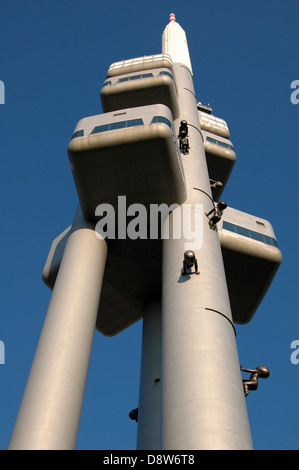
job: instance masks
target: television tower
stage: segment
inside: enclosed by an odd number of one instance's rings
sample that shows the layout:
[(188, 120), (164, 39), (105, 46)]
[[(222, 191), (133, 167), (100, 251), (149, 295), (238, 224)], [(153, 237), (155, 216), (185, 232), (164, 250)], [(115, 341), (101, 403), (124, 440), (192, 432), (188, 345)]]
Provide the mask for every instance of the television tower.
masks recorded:
[[(237, 158), (226, 122), (212, 114), (212, 109), (196, 100), (193, 82), (193, 74), (185, 32), (171, 15), (162, 37), (162, 54), (121, 61), (111, 65), (101, 91), (103, 114), (82, 119), (78, 122), (68, 147), (68, 154), (79, 199), (79, 204), (72, 225), (53, 241), (43, 272), (43, 278), (53, 293), (10, 443), (10, 449), (75, 449), (76, 440), (94, 329), (111, 337), (143, 317), (143, 336), (139, 406), (129, 414), (138, 424), (137, 448), (149, 450), (253, 449), (245, 399), (249, 390), (255, 390), (259, 379), (269, 376), (266, 366), (241, 370), (252, 373), (249, 380), (242, 379), (234, 323), (248, 323), (258, 308), (281, 262), (281, 255), (271, 224), (265, 220), (229, 207), (220, 198)], [(158, 207), (161, 225), (157, 232), (152, 218), (148, 218), (140, 231), (145, 218), (135, 219), (135, 230), (139, 226), (138, 236), (131, 236), (132, 218), (141, 207), (152, 215)], [(132, 217), (124, 221), (123, 214)]]

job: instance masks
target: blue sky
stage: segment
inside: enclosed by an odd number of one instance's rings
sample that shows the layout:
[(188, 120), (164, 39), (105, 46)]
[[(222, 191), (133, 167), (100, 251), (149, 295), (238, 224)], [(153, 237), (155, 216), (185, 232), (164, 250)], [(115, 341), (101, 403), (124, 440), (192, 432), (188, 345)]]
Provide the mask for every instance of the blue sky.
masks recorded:
[[(240, 361), (244, 367), (252, 368), (260, 364), (267, 364), (272, 376), (246, 398), (255, 449), (299, 449), (298, 404), (299, 366), (291, 363), (291, 341), (299, 340), (298, 263), (298, 140), (299, 106), (291, 103), (291, 82), (299, 79), (298, 62), (298, 26), (299, 4), (297, 0), (254, 0), (250, 1), (220, 0), (180, 2), (163, 0), (115, 2), (60, 0), (2, 2), (0, 14), (0, 79), (5, 85), (5, 105), (0, 105), (1, 205), (1, 298), (0, 339), (5, 345), (5, 364), (0, 365), (0, 449), (7, 448), (51, 294), (40, 278), (52, 240), (70, 224), (77, 204), (77, 198), (66, 151), (71, 134), (79, 118), (102, 113), (99, 95), (109, 65), (115, 61), (161, 52), (161, 35), (172, 11), (187, 34), (197, 99), (212, 106), (215, 115), (227, 120), (238, 159), (222, 198), (231, 206), (269, 220), (273, 225), (283, 256), (283, 262), (267, 295), (251, 323), (237, 328), (237, 339)], [(142, 326), (141, 321), (114, 338), (106, 338), (96, 331), (77, 444), (77, 449), (135, 449), (137, 426), (128, 417), (128, 412), (138, 405), (141, 334)]]

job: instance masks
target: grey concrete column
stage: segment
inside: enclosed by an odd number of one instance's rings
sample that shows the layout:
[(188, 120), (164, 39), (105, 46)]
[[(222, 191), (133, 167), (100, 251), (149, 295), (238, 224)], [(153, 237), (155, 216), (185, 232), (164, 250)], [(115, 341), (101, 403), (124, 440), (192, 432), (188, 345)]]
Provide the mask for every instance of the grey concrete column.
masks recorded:
[[(181, 212), (181, 239), (175, 239), (171, 236), (163, 241), (162, 342), (162, 448), (166, 450), (193, 449), (252, 449), (252, 443), (243, 388), (235, 336), (218, 233), (210, 228), (206, 215), (213, 207), (211, 192), (191, 73), (184, 65), (174, 63), (174, 73), (177, 86), (180, 111), (180, 117), (175, 123), (177, 131), (181, 120), (186, 120), (188, 124), (190, 149), (188, 155), (182, 155), (182, 161), (185, 173), (188, 198), (184, 204), (171, 214), (168, 221), (171, 227), (177, 211)], [(190, 228), (197, 236), (193, 249), (198, 261), (199, 273), (189, 272), (186, 276), (182, 275), (184, 253), (187, 249), (188, 233), (183, 214), (189, 204), (192, 224)]]
[(141, 361), (140, 386), (138, 419), (137, 450), (161, 450), (161, 301), (154, 301), (145, 308), (143, 316), (142, 356)]
[[(252, 445), (236, 343), (235, 332), (229, 314), (229, 305), (225, 291), (224, 274), (221, 265), (221, 254), (216, 244), (210, 246), (209, 250), (200, 249), (195, 251), (199, 266), (199, 276), (193, 272), (185, 276), (181, 274), (184, 250), (184, 243), (180, 240), (165, 240), (163, 258), (163, 299), (162, 332), (162, 444), (163, 450), (196, 449), (202, 450), (213, 449), (251, 449)], [(215, 265), (218, 256), (219, 264)]]
[(93, 226), (85, 222), (78, 210), (73, 225), (73, 230), (67, 242), (47, 313), (33, 362), (11, 439), (9, 449), (38, 450), (70, 450), (75, 448), (94, 332), (107, 253), (106, 242), (97, 238)]

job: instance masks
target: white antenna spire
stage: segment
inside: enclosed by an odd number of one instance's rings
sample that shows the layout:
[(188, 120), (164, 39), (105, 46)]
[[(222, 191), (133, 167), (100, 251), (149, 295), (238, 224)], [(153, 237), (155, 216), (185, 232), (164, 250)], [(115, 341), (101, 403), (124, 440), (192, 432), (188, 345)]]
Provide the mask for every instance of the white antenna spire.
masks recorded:
[(184, 30), (181, 27), (176, 21), (175, 14), (171, 12), (170, 17), (170, 22), (166, 27), (163, 33), (162, 38), (162, 52), (168, 54), (172, 59), (173, 63), (180, 63), (185, 64), (192, 74), (192, 69), (189, 52), (186, 35)]

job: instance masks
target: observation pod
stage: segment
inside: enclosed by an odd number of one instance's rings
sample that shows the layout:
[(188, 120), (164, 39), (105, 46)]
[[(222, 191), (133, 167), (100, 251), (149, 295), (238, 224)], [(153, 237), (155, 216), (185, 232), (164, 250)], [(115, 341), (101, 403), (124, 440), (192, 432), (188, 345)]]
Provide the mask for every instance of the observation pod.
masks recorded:
[(230, 138), (230, 134), (228, 126), (225, 120), (212, 115), (212, 110), (209, 106), (205, 106), (200, 103), (197, 103), (197, 109), (198, 107), (200, 125), (202, 130), (209, 132), (228, 139)]
[[(179, 113), (176, 88), (171, 67), (166, 67), (144, 68), (146, 63), (142, 62), (142, 69), (129, 73), (127, 72), (128, 66), (118, 68), (118, 75), (110, 77), (105, 81), (101, 90), (101, 100), (104, 113), (108, 112), (127, 108), (157, 104), (163, 104), (170, 108), (174, 118), (178, 117)], [(158, 63), (146, 62), (149, 67)], [(136, 63), (134, 68), (136, 69)]]
[(126, 196), (128, 205), (136, 203), (143, 204), (146, 208), (151, 204), (182, 204), (186, 199), (186, 192), (184, 175), (171, 112), (165, 105), (156, 105), (120, 110), (114, 113), (107, 113), (82, 119), (76, 126), (72, 139), (68, 146), (68, 153), (81, 207), (84, 217), (90, 220), (96, 221), (95, 210), (100, 203), (108, 203), (117, 209), (119, 195)]
[(224, 189), (236, 161), (236, 154), (231, 141), (229, 140), (206, 131), (201, 130), (204, 141), (204, 146), (209, 176), (212, 179), (216, 181), (221, 181), (222, 185), (222, 189), (216, 189), (213, 194), (215, 200), (218, 200)]
[(150, 69), (161, 68), (168, 68), (172, 73), (172, 59), (168, 54), (162, 53), (163, 54), (158, 54), (130, 59), (116, 62), (111, 65), (108, 70), (107, 74), (107, 78), (113, 77), (124, 74), (131, 73), (139, 72)]
[(218, 230), (223, 258), (233, 319), (234, 323), (243, 324), (247, 323), (251, 320), (262, 301), (273, 280), (282, 260), (282, 256), (271, 224), (265, 220), (229, 207), (223, 212), (222, 220), (218, 223)]

